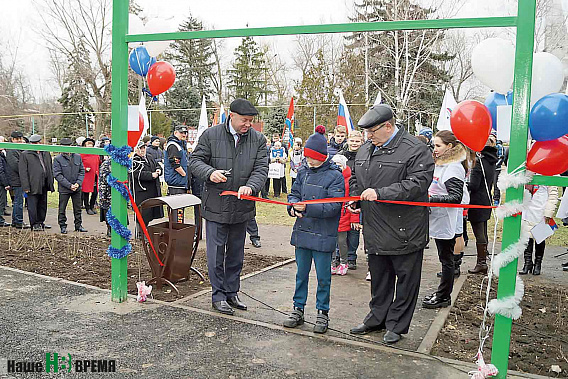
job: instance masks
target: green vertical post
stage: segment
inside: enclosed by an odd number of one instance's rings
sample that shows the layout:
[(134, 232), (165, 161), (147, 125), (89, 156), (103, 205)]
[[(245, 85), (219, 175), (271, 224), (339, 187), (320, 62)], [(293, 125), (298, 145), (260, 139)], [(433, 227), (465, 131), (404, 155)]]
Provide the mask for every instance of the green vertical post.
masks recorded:
[[(536, 0), (519, 0), (518, 5), (515, 63), (513, 94), (514, 98), (513, 105), (511, 128), (511, 136), (508, 166), (508, 172), (514, 170), (526, 160), (531, 87), (535, 21)], [(507, 374), (511, 335), (512, 319), (496, 315), (495, 320), (493, 338), (491, 361), (499, 370), (498, 378), (505, 378)], [(500, 270), (497, 298), (501, 298), (514, 295), (516, 282), (517, 268), (517, 258), (508, 265)], [(502, 244), (502, 250), (519, 240), (520, 235), (521, 217), (509, 217), (504, 220)], [(522, 201), (524, 191), (523, 187), (506, 189), (506, 201), (510, 202), (515, 200)]]
[[(112, 76), (111, 131), (113, 146), (123, 146), (127, 144), (127, 123), (128, 47), (126, 41), (126, 35), (128, 30), (129, 0), (113, 0), (112, 33)], [(127, 257), (121, 259), (111, 258), (111, 300), (117, 302), (127, 301)], [(127, 218), (127, 205), (120, 193), (112, 188), (112, 199), (111, 204), (113, 213), (122, 224), (126, 226)], [(127, 169), (113, 161), (111, 165), (111, 172), (118, 180), (123, 181), (127, 179)], [(111, 245), (116, 248), (122, 248), (126, 243), (118, 234), (112, 231)]]

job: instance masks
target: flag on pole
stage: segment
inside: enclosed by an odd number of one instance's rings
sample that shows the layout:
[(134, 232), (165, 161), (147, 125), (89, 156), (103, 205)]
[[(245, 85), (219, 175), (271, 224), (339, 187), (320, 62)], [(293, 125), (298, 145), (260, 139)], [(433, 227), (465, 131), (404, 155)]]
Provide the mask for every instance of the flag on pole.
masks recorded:
[(221, 105), (219, 115), (219, 119), (220, 123), (225, 123), (227, 116), (223, 105)]
[(200, 137), (203, 133), (208, 127), (207, 113), (206, 106), (206, 101), (205, 96), (203, 96), (199, 122), (197, 131), (197, 135), (194, 142), (192, 146), (194, 149), (197, 145), (198, 141)]
[(336, 125), (341, 125), (346, 127), (347, 135), (351, 132), (355, 130), (353, 122), (351, 118), (341, 89), (339, 89), (339, 94), (340, 100), (338, 108), (338, 112), (337, 121)]
[(147, 133), (149, 128), (149, 123), (148, 116), (146, 108), (145, 96), (143, 93), (138, 106), (134, 105), (128, 106), (128, 122), (127, 126), (128, 136), (128, 146), (135, 147)]
[(377, 94), (377, 96), (373, 105), (376, 105), (381, 104), (382, 100), (381, 92), (379, 91)]
[(450, 119), (451, 113), (453, 109), (457, 104), (457, 103), (450, 90), (446, 89), (442, 104), (440, 111), (439, 116), (437, 123), (437, 131), (446, 130), (451, 130)]
[(286, 130), (288, 135), (288, 139), (289, 147), (290, 148), (293, 146), (294, 142), (294, 126), (295, 122), (294, 107), (294, 101), (292, 96), (290, 103), (286, 119), (285, 121), (286, 125)]

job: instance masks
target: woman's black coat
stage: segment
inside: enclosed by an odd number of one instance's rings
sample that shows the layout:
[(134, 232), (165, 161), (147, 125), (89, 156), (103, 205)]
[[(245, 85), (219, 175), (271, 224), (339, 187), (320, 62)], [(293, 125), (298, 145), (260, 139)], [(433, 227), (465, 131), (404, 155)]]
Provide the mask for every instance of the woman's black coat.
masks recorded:
[[(162, 196), (159, 177), (153, 179), (152, 174), (159, 166), (153, 157), (146, 155), (146, 157), (135, 155), (133, 159), (133, 171), (129, 174), (130, 188), (134, 190), (134, 195), (135, 202), (138, 206), (146, 199)], [(162, 207), (155, 207), (142, 210), (142, 217), (146, 225), (153, 219), (162, 218), (164, 215)]]
[[(468, 185), (468, 189), (470, 193), (470, 204), (481, 205), (492, 205), (492, 202), (487, 193), (487, 189), (489, 189), (490, 195), (493, 188), (496, 173), (497, 149), (491, 146), (485, 146), (481, 153), (477, 155), (477, 161), (472, 170), (470, 179)], [(470, 209), (468, 212), (468, 220), (471, 222), (480, 222), (489, 220), (491, 216), (491, 209)]]

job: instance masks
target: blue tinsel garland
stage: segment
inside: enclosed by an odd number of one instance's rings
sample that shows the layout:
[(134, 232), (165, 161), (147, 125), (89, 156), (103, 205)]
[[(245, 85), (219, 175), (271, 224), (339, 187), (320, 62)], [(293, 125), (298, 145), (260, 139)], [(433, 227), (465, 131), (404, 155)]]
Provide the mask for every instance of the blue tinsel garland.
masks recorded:
[[(106, 218), (109, 225), (118, 235), (126, 241), (126, 243), (123, 247), (119, 249), (109, 245), (107, 253), (110, 257), (120, 259), (125, 257), (132, 252), (132, 247), (129, 241), (132, 235), (131, 231), (116, 218), (112, 211), (110, 206), (106, 214)], [(104, 149), (110, 156), (113, 161), (129, 169), (132, 167), (132, 159), (128, 156), (132, 150), (130, 146), (124, 146), (117, 148), (111, 144), (104, 147)], [(119, 192), (124, 199), (128, 202), (129, 198), (128, 192), (124, 184), (118, 181), (119, 180), (110, 173), (107, 177), (107, 184)]]

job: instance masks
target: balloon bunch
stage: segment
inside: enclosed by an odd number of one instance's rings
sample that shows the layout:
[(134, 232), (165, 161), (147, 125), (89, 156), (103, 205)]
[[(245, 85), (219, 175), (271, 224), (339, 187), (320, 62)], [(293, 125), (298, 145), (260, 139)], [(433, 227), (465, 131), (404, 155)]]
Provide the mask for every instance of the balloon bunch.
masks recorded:
[[(156, 57), (164, 51), (170, 43), (167, 41), (151, 41), (141, 45), (135, 42), (132, 46), (134, 47), (129, 56), (129, 62), (131, 69), (139, 75), (147, 79), (148, 88), (143, 92), (147, 93), (156, 100), (156, 97), (169, 89), (175, 81), (176, 74), (174, 68), (170, 63), (163, 61), (157, 61)], [(163, 24), (157, 19), (152, 19), (144, 26), (139, 18), (131, 15), (129, 22), (130, 24), (130, 34), (150, 33), (157, 33), (163, 31)]]
[[(536, 141), (531, 148), (527, 157), (527, 169), (543, 175), (555, 175), (568, 170), (568, 119), (568, 96), (559, 92), (564, 82), (564, 74), (561, 61), (549, 52), (534, 53), (532, 73), (529, 125), (531, 138)], [(488, 95), (483, 104), (471, 100), (467, 100), (459, 104), (453, 109), (450, 123), (456, 137), (473, 150), (481, 151), (492, 129), (497, 130), (497, 107), (505, 105), (511, 105), (513, 101), (512, 87), (514, 77), (515, 49), (511, 42), (498, 38), (490, 38), (481, 42), (473, 49), (471, 61), (473, 72), (480, 81), (494, 91)]]

